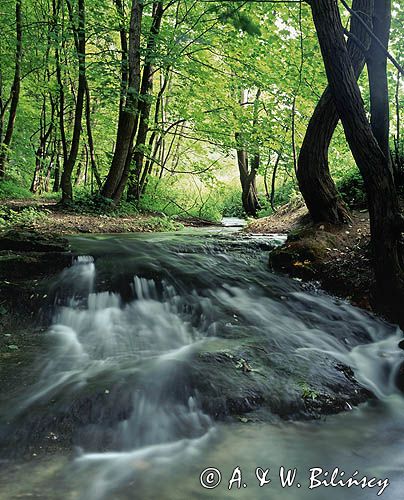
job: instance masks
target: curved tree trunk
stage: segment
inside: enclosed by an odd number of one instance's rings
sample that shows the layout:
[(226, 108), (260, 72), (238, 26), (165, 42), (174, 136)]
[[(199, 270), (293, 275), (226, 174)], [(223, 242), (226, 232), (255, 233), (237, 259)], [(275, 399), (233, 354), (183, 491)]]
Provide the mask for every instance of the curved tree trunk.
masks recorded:
[(379, 309), (387, 311), (400, 322), (404, 323), (404, 314), (402, 306), (404, 302), (404, 272), (400, 244), (403, 221), (400, 213), (397, 195), (391, 170), (388, 167), (388, 162), (373, 134), (367, 118), (358, 84), (352, 66), (343, 35), (343, 29), (337, 3), (333, 0), (311, 0), (310, 3), (330, 88), (334, 99), (335, 105), (342, 122), (347, 140), (363, 178), (368, 197), (373, 258), (377, 288), (376, 289), (377, 305)]
[(258, 197), (256, 186), (256, 176), (260, 162), (260, 158), (258, 154), (254, 156), (251, 167), (251, 172), (249, 168), (248, 153), (241, 146), (240, 133), (236, 133), (236, 144), (238, 144), (237, 151), (237, 159), (240, 177), (240, 181), (242, 189), (242, 202), (245, 213), (250, 216), (255, 217), (260, 207)]
[[(327, 87), (314, 111), (308, 126), (299, 156), (297, 176), (300, 188), (311, 216), (315, 222), (328, 222), (334, 224), (344, 223), (349, 217), (348, 210), (340, 198), (336, 187), (330, 173), (328, 161), (328, 155), (330, 143), (339, 120), (339, 116), (329, 87)], [(356, 18), (352, 18), (351, 25), (351, 36), (348, 40), (347, 46), (356, 78), (359, 78), (365, 63), (364, 49), (368, 49), (370, 45), (370, 37)], [(370, 24), (373, 7), (373, 0), (353, 0), (353, 9), (358, 12), (366, 23)]]

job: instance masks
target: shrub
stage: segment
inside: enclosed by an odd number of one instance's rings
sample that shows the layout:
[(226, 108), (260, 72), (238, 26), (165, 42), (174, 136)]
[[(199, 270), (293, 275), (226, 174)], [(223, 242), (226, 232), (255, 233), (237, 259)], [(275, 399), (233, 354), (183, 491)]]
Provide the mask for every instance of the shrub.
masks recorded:
[(246, 215), (242, 203), (242, 194), (240, 188), (232, 187), (223, 190), (222, 199), (221, 198), (222, 215), (225, 217), (231, 217), (244, 218)]
[(357, 169), (350, 169), (341, 176), (337, 181), (337, 187), (343, 199), (350, 207), (355, 208), (361, 208), (366, 206), (367, 202), (363, 179), (360, 173)]
[(28, 227), (34, 225), (39, 222), (43, 222), (47, 220), (50, 212), (45, 210), (41, 210), (34, 207), (28, 207), (23, 209), (20, 211), (16, 211), (9, 208), (0, 208), (0, 228), (5, 229), (10, 228), (15, 226), (24, 227)]
[(194, 217), (209, 220), (213, 222), (221, 220), (222, 216), (220, 198), (221, 186), (211, 187), (207, 187), (203, 185), (186, 186), (175, 177), (168, 177), (160, 180), (156, 178), (150, 178), (145, 194), (141, 198), (139, 205), (140, 210), (147, 212), (161, 213), (168, 216)]
[(26, 188), (20, 185), (11, 179), (9, 179), (0, 181), (0, 199), (19, 199), (32, 198), (32, 193)]

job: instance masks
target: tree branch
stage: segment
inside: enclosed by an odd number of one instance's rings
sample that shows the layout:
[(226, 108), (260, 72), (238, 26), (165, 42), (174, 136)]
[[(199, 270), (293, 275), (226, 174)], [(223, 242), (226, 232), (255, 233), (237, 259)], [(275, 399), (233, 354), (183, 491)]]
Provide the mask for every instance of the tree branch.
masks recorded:
[(366, 31), (374, 41), (378, 44), (385, 54), (388, 59), (389, 59), (402, 75), (404, 75), (404, 70), (402, 67), (373, 32), (369, 27), (358, 14), (358, 13), (349, 7), (345, 0), (341, 0), (341, 2), (347, 11), (352, 15), (359, 21)]

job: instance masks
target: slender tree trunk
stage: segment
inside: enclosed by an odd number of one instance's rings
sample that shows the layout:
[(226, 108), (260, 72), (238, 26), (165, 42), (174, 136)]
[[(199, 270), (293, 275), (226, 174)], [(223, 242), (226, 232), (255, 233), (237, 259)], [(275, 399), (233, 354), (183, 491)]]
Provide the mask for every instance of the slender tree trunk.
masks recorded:
[[(247, 215), (255, 217), (260, 207), (256, 185), (256, 178), (260, 164), (260, 156), (259, 151), (256, 152), (251, 163), (251, 167), (250, 169), (248, 153), (245, 149), (243, 142), (242, 134), (240, 132), (236, 132), (235, 137), (237, 152), (237, 160), (242, 190), (242, 202), (244, 210)], [(253, 128), (256, 126), (257, 118), (258, 103), (260, 95), (260, 90), (258, 90), (254, 105), (254, 115)], [(248, 103), (248, 91), (243, 90), (241, 96), (240, 105), (243, 106)]]
[[(329, 87), (327, 87), (315, 109), (308, 126), (299, 157), (297, 175), (299, 186), (313, 221), (318, 222), (328, 222), (334, 224), (339, 224), (349, 220), (349, 212), (339, 195), (329, 170), (328, 155), (331, 140), (339, 120), (338, 113)], [(367, 50), (370, 45), (370, 37), (358, 20), (354, 16), (351, 21), (351, 33), (353, 37), (349, 38), (347, 45), (356, 79), (361, 74), (365, 63), (365, 55), (363, 49)], [(367, 24), (371, 25), (371, 18), (373, 10), (373, 0), (353, 0), (353, 7)]]
[[(122, 66), (122, 89), (125, 97), (121, 96), (115, 151), (112, 162), (102, 193), (104, 197), (112, 199), (118, 187), (132, 150), (136, 123), (136, 118), (138, 114), (138, 99), (140, 87), (141, 69), (140, 42), (143, 7), (142, 1), (134, 0), (132, 2), (129, 36), (129, 42), (126, 57), (126, 35), (123, 24), (121, 30)], [(120, 1), (115, 1), (119, 13), (121, 8), (122, 18), (123, 16), (123, 7)], [(126, 90), (125, 81), (126, 77), (128, 81), (128, 85)]]
[(270, 202), (271, 207), (274, 212), (276, 211), (275, 206), (276, 183), (276, 178), (278, 169), (282, 154), (280, 151), (277, 155), (277, 158), (274, 167), (272, 177), (271, 185)]
[[(64, 165), (61, 181), (62, 197), (62, 203), (67, 203), (73, 201), (72, 174), (77, 158), (80, 142), (81, 129), (86, 83), (86, 44), (85, 21), (85, 0), (78, 0), (78, 14), (79, 24), (77, 29), (77, 33), (78, 51), (77, 49), (79, 76), (75, 112), (73, 133), (70, 150), (67, 160)], [(74, 24), (71, 29), (75, 30)]]
[[(0, 179), (4, 178), (6, 171), (6, 166), (8, 159), (9, 148), (11, 144), (13, 135), (19, 100), (21, 87), (21, 74), (22, 52), (22, 39), (23, 35), (22, 18), (22, 0), (16, 0), (15, 19), (16, 17), (16, 43), (15, 64), (14, 77), (11, 89), (11, 99), (9, 113), (8, 122), (4, 138), (0, 145)], [(0, 135), (0, 141), (2, 138)]]
[(102, 186), (102, 182), (97, 166), (92, 129), (91, 118), (91, 98), (88, 83), (86, 78), (85, 92), (86, 96), (86, 102), (85, 113), (87, 134), (88, 144), (88, 150), (91, 167), (93, 174), (97, 184), (98, 189), (101, 190)]
[[(139, 121), (134, 150), (133, 154), (134, 166), (134, 171), (130, 177), (128, 192), (128, 199), (139, 200), (141, 192), (140, 181), (143, 172), (147, 134), (149, 130), (149, 123), (151, 108), (151, 95), (153, 88), (153, 78), (154, 74), (153, 59), (155, 49), (164, 11), (162, 1), (153, 2), (153, 10), (152, 15), (153, 19), (146, 47), (145, 66), (144, 64), (141, 86), (139, 104)], [(128, 161), (120, 183), (114, 197), (115, 202), (119, 202), (128, 180), (131, 161)]]
[(364, 107), (360, 91), (347, 49), (337, 2), (333, 0), (310, 0), (311, 8), (330, 88), (332, 93), (337, 111), (341, 119), (347, 139), (354, 157), (363, 177), (368, 197), (373, 258), (377, 288), (376, 289), (378, 308), (389, 312), (399, 321), (404, 322), (403, 304), (404, 300), (404, 277), (402, 256), (400, 252), (401, 232), (404, 228), (403, 220), (400, 213), (397, 195), (391, 170), (388, 167), (388, 162), (372, 132)]
[(400, 73), (401, 72), (397, 71), (397, 78), (395, 92), (395, 103), (396, 125), (396, 134), (394, 138), (394, 160), (393, 164), (394, 174), (397, 186), (401, 187), (404, 183), (404, 146), (401, 141), (401, 131), (400, 100), (399, 94), (400, 88)]
[(52, 190), (55, 193), (59, 192), (60, 186), (60, 181), (61, 161), (60, 162), (61, 154), (61, 141), (58, 141), (56, 152), (56, 163), (54, 177), (54, 182)]
[[(389, 112), (389, 95), (387, 71), (387, 56), (378, 43), (373, 38), (367, 58), (367, 64), (369, 80), (371, 121), (370, 121), (373, 133), (391, 168), (391, 158), (389, 142), (390, 119)], [(373, 19), (373, 32), (382, 43), (387, 50), (388, 48), (390, 35), (391, 21), (391, 0), (375, 0)]]
[(37, 193), (41, 185), (41, 175), (46, 158), (48, 154), (48, 141), (53, 131), (54, 125), (54, 103), (51, 98), (51, 115), (49, 123), (46, 130), (46, 98), (44, 98), (43, 108), (42, 113), (42, 118), (43, 122), (41, 125), (40, 139), (40, 143), (36, 151), (35, 156), (35, 167), (34, 174), (30, 189), (31, 193)]
[[(56, 76), (58, 87), (58, 116), (60, 137), (63, 156), (63, 164), (66, 164), (68, 159), (68, 149), (65, 128), (64, 116), (65, 106), (65, 96), (63, 79), (62, 74), (62, 68), (60, 55), (59, 44), (64, 44), (62, 32), (62, 40), (59, 40), (59, 27), (58, 18), (60, 7), (60, 0), (52, 0), (52, 10), (53, 20), (55, 27), (55, 38), (56, 36), (55, 53)], [(56, 191), (54, 185), (54, 192), (59, 191), (60, 177), (60, 168), (58, 171), (57, 187)], [(57, 162), (60, 163), (60, 158)]]

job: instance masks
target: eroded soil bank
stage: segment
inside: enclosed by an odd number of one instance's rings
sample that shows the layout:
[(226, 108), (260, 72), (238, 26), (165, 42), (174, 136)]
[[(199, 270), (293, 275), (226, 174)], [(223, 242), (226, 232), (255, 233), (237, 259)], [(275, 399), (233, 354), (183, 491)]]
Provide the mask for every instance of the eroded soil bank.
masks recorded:
[[(246, 228), (247, 232), (254, 234), (265, 234), (277, 231), (288, 234), (288, 238), (285, 244), (270, 254), (269, 263), (274, 270), (284, 272), (293, 277), (307, 281), (317, 282), (322, 289), (336, 296), (347, 300), (357, 306), (375, 313), (381, 313), (372, 297), (372, 289), (374, 285), (374, 274), (371, 261), (369, 215), (368, 210), (353, 210), (350, 224), (338, 227), (326, 224), (312, 224), (309, 219), (307, 209), (302, 206), (292, 209), (286, 207), (272, 216), (254, 221)], [(390, 319), (385, 313), (386, 319)]]

